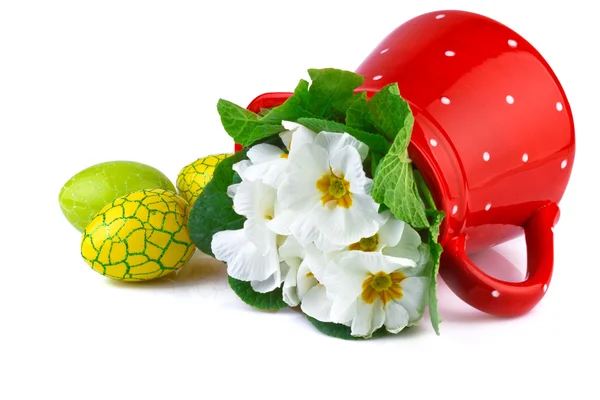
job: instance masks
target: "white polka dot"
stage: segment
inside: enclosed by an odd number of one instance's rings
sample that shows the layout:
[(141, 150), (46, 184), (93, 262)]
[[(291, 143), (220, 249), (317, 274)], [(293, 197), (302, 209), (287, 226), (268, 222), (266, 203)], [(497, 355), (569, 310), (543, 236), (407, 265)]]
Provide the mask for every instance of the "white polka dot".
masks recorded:
[(491, 205), (489, 202), (487, 205), (486, 203), (485, 210), (485, 211), (489, 211), (491, 209)]
[(452, 209), (452, 215), (455, 215), (456, 214), (458, 210), (458, 206), (456, 205), (454, 205)]
[(490, 160), (490, 154), (488, 152), (484, 152), (483, 155), (483, 160), (486, 162)]
[(450, 104), (450, 99), (447, 97), (442, 97), (441, 100), (442, 103), (446, 105)]
[(445, 17), (445, 14), (440, 14), (435, 17), (437, 19), (441, 19)]
[(446, 50), (445, 54), (447, 57), (451, 57), (455, 56), (455, 52), (453, 51), (449, 51), (451, 50), (447, 51)]
[(561, 169), (565, 169), (567, 165), (567, 160), (563, 160), (561, 163)]
[(382, 54), (386, 53), (389, 49), (390, 48), (388, 48), (384, 49), (379, 53)]
[(507, 41), (509, 46), (514, 48), (517, 47), (517, 42), (515, 40), (511, 39)]
[(546, 285), (545, 283), (543, 287), (543, 292), (545, 293), (547, 291), (548, 287), (547, 283)]
[(436, 147), (437, 145), (437, 141), (434, 139), (430, 139), (430, 143), (432, 147)]
[(376, 75), (378, 76), (374, 76), (373, 79), (375, 81), (380, 80), (382, 77), (382, 75)]
[(523, 153), (522, 160), (524, 163), (528, 161), (529, 158), (527, 153), (525, 153), (524, 155)]
[(557, 112), (558, 110), (559, 112), (563, 110), (563, 106), (561, 102), (557, 102), (556, 105)]
[(514, 99), (511, 95), (507, 95), (506, 97), (506, 101), (508, 104), (512, 104), (514, 103)]
[(493, 290), (495, 291), (492, 291), (491, 295), (495, 298), (499, 297), (500, 295), (500, 294), (497, 290)]

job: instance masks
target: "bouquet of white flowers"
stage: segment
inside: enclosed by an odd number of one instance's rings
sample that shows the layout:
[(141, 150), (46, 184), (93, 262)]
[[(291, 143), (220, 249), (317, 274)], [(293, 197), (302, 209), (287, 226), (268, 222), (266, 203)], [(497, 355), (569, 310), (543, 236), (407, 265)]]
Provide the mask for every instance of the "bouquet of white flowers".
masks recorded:
[(218, 109), (225, 130), (244, 149), (219, 164), (212, 179), (195, 203), (189, 217), (190, 235), (199, 249), (227, 263), (230, 286), (243, 301), (258, 308), (273, 310), (296, 305), (321, 332), (340, 338), (370, 338), (375, 333), (397, 333), (420, 322), (427, 306), (434, 329), (439, 334), (436, 287), (441, 247), (436, 241), (444, 214), (438, 210), (424, 181), (412, 164), (407, 151), (414, 119), (396, 84), (388, 85), (368, 99), (365, 92), (356, 92), (364, 78), (351, 72), (332, 69), (309, 70), (312, 83), (301, 80), (293, 95), (281, 105), (256, 114), (225, 100), (219, 100)]

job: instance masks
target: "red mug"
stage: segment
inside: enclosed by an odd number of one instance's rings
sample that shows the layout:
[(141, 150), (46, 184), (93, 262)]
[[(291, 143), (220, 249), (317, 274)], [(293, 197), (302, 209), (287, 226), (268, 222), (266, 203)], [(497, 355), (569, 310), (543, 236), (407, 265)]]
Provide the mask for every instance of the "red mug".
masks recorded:
[[(403, 98), (408, 102), (416, 119), (408, 151), (411, 158), (424, 177), (431, 190), (438, 207), (446, 213), (439, 240), (443, 248), (440, 273), (447, 285), (463, 300), (479, 310), (498, 316), (519, 316), (531, 310), (543, 297), (550, 282), (553, 266), (553, 227), (559, 216), (558, 204), (566, 188), (573, 164), (575, 145), (573, 117), (565, 94), (557, 78), (546, 61), (526, 40), (507, 27), (489, 18), (473, 13), (449, 10), (424, 14), (401, 25), (384, 39), (355, 71), (365, 77), (365, 83), (357, 90), (366, 92), (370, 96), (387, 84), (398, 83)], [(467, 245), (470, 253), (498, 244), (520, 235), (524, 230), (527, 246), (527, 276), (523, 282), (507, 282), (491, 277), (471, 262), (467, 254)], [(255, 112), (282, 104), (293, 93), (266, 93), (252, 101), (248, 109)]]

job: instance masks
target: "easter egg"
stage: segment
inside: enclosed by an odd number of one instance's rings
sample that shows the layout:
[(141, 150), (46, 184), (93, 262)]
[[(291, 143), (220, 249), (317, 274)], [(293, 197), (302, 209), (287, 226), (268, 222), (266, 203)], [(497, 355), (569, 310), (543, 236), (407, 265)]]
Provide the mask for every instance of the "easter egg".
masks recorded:
[(232, 154), (216, 154), (199, 159), (183, 168), (179, 174), (177, 180), (177, 185), (178, 193), (192, 205), (213, 176), (215, 168), (220, 162)]
[(101, 209), (93, 218), (84, 231), (81, 244), (81, 253), (85, 261), (98, 273), (114, 279), (128, 281), (144, 281), (164, 276), (175, 271), (185, 264), (196, 250), (190, 238), (187, 225), (188, 203), (175, 193), (158, 189), (137, 191), (116, 199)]
[(81, 232), (98, 211), (118, 197), (122, 196), (135, 191), (146, 189), (162, 189), (174, 192), (175, 188), (170, 180), (160, 171), (150, 166), (141, 163), (128, 161), (114, 161), (94, 165), (81, 171), (68, 180), (61, 189), (59, 196), (59, 203), (63, 213), (69, 222)]

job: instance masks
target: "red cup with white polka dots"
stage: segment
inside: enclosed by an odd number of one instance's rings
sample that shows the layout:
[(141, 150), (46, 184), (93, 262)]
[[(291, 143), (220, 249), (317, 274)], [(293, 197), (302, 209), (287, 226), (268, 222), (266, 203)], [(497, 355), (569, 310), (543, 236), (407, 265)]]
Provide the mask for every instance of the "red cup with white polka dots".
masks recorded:
[[(389, 83), (398, 83), (403, 98), (408, 102), (415, 117), (409, 155), (426, 180), (440, 209), (446, 213), (440, 236), (443, 252), (440, 272), (447, 285), (468, 304), (485, 312), (500, 316), (516, 316), (526, 313), (538, 303), (547, 291), (553, 268), (553, 227), (559, 216), (558, 204), (567, 186), (575, 152), (574, 124), (570, 107), (562, 87), (548, 64), (534, 47), (514, 31), (496, 21), (480, 15), (461, 11), (439, 11), (419, 16), (398, 27), (377, 46), (356, 71), (366, 78), (362, 88), (371, 95)], [(469, 259), (468, 254), (514, 238), (524, 232), (526, 237), (528, 272), (524, 282), (506, 282), (486, 274)], [(254, 111), (280, 105), (291, 93), (267, 93), (254, 100), (248, 108)]]

